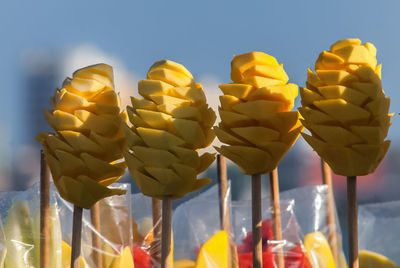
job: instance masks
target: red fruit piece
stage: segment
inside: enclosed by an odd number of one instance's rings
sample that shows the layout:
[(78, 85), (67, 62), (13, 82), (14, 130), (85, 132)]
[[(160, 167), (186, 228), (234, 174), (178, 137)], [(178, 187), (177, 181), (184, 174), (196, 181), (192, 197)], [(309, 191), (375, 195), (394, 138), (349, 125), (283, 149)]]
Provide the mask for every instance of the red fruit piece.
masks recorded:
[[(262, 240), (263, 250), (267, 249), (268, 244), (268, 240), (273, 240), (272, 221), (269, 219), (265, 219), (262, 223)], [(251, 252), (252, 250), (252, 232), (248, 232), (244, 238), (242, 240), (242, 245), (238, 246), (238, 252), (242, 253)]]
[(148, 251), (140, 247), (141, 246), (134, 245), (133, 248), (133, 255), (135, 268), (151, 268), (151, 262), (152, 264), (151, 256)]

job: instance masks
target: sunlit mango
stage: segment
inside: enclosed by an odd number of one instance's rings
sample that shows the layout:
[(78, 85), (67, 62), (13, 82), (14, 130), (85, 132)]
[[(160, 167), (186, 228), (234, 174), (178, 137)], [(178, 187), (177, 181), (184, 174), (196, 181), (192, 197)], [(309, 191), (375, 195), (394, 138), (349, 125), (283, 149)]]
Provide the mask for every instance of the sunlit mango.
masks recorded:
[(179, 198), (208, 184), (210, 180), (206, 178), (197, 179), (197, 175), (207, 169), (214, 160), (214, 155), (209, 153), (199, 154), (197, 150), (209, 146), (216, 136), (211, 128), (215, 122), (216, 116), (214, 112), (207, 104), (203, 89), (200, 84), (196, 84), (191, 73), (182, 65), (168, 60), (162, 60), (153, 64), (148, 72), (147, 79), (138, 82), (138, 91), (142, 98), (131, 97), (132, 105), (127, 107), (128, 116), (132, 126), (124, 125), (127, 147), (124, 153), (125, 159), (132, 177), (144, 195), (159, 198), (170, 196), (174, 198)]
[(273, 57), (262, 52), (252, 52), (235, 56), (231, 63), (231, 78), (233, 83), (219, 86), (224, 95), (220, 96), (220, 104), (219, 111), (221, 119), (219, 126), (214, 128), (216, 135), (221, 142), (227, 144), (215, 149), (237, 164), (245, 174), (267, 173), (273, 170), (298, 138), (303, 128), (299, 121), (299, 115), (297, 111), (291, 111), (294, 106), (294, 101), (298, 94), (298, 88), (295, 84), (287, 83), (289, 79), (281, 64)]
[(384, 157), (390, 145), (390, 141), (385, 139), (388, 133), (392, 114), (388, 114), (390, 102), (390, 98), (385, 96), (381, 83), (381, 65), (377, 65), (375, 45), (367, 42), (363, 45), (360, 39), (345, 39), (337, 42), (331, 46), (330, 51), (325, 51), (320, 54), (315, 64), (315, 72), (309, 69), (306, 88), (299, 88), (302, 100), (302, 106), (299, 110), (303, 118), (302, 122), (310, 134), (302, 133), (303, 137), (312, 147), (330, 166), (336, 174), (346, 176), (356, 176), (367, 175), (375, 170)]
[(126, 113), (120, 111), (120, 103), (118, 94), (114, 90), (113, 71), (111, 66), (104, 64), (98, 64), (75, 71), (72, 78), (67, 78), (64, 82), (61, 89), (57, 89), (50, 101), (52, 109), (43, 111), (45, 118), (49, 124), (55, 131), (55, 133), (41, 133), (35, 138), (43, 144), (46, 160), (50, 168), (54, 182), (61, 196), (66, 200), (83, 208), (89, 208), (100, 199), (110, 196), (124, 193), (124, 190), (106, 187), (119, 179), (124, 173), (126, 167), (122, 159), (122, 152), (125, 142), (123, 123)]

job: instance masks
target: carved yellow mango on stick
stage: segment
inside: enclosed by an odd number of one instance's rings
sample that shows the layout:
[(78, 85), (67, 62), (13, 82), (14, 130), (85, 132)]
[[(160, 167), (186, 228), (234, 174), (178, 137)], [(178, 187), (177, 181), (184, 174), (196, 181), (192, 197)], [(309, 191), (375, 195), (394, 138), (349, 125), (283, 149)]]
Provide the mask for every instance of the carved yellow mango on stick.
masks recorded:
[(208, 105), (201, 84), (195, 83), (192, 74), (181, 64), (167, 60), (162, 60), (153, 64), (147, 74), (147, 79), (139, 81), (138, 86), (139, 93), (143, 98), (131, 97), (132, 105), (127, 107), (127, 112), (132, 126), (125, 125), (126, 138), (128, 147), (124, 152), (129, 171), (143, 194), (160, 199), (164, 196), (170, 196), (174, 198), (179, 198), (208, 184), (210, 180), (206, 178), (197, 179), (197, 175), (207, 169), (214, 160), (214, 155), (209, 153), (199, 154), (196, 150), (209, 146), (216, 136), (211, 128), (216, 118), (214, 111)]
[(372, 173), (383, 159), (390, 145), (390, 141), (385, 139), (388, 133), (391, 115), (389, 111), (390, 98), (385, 96), (381, 83), (381, 65), (377, 65), (375, 46), (368, 42), (362, 45), (360, 39), (345, 39), (337, 42), (331, 46), (330, 50), (320, 53), (315, 65), (315, 72), (308, 70), (307, 87), (300, 89), (302, 107), (298, 108), (303, 118), (302, 123), (309, 131), (311, 135), (302, 133), (303, 137), (312, 147), (329, 165), (336, 174), (346, 176), (360, 176)]
[(216, 150), (237, 164), (245, 174), (267, 173), (272, 171), (295, 142), (303, 128), (299, 121), (299, 115), (297, 111), (291, 111), (294, 106), (294, 101), (298, 94), (298, 88), (295, 84), (287, 83), (289, 79), (282, 65), (273, 57), (262, 52), (252, 52), (235, 56), (231, 63), (231, 77), (233, 83), (218, 86), (224, 94), (220, 98), (220, 104), (219, 111), (221, 119), (219, 126), (214, 128), (216, 135), (221, 142), (227, 143)]
[(124, 174), (126, 166), (122, 158), (122, 151), (125, 142), (122, 122), (126, 117), (125, 112), (120, 113), (120, 104), (119, 97), (114, 90), (113, 71), (111, 66), (104, 64), (98, 64), (75, 71), (72, 78), (67, 78), (64, 82), (61, 89), (57, 89), (50, 101), (53, 110), (44, 110), (44, 116), (50, 126), (54, 129), (56, 133), (41, 133), (35, 138), (43, 144), (44, 152), (56, 186), (61, 196), (66, 200), (82, 208), (89, 208), (99, 200), (112, 195), (123, 194), (124, 190), (109, 188), (108, 186), (117, 180)]

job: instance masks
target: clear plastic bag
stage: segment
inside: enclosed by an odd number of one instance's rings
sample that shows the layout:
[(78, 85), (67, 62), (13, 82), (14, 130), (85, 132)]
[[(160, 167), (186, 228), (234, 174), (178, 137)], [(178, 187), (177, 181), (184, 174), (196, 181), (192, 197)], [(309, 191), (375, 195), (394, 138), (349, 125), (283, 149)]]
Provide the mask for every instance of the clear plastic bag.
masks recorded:
[(398, 265), (400, 265), (400, 254), (399, 256), (400, 248), (400, 234), (397, 227), (400, 225), (400, 201), (393, 201), (384, 203), (368, 204), (359, 206), (358, 222), (359, 224), (359, 251), (366, 250), (381, 254), (387, 257), (393, 261)]
[[(293, 210), (301, 230), (305, 237), (313, 235), (325, 238), (328, 242), (332, 232), (336, 232), (336, 244), (338, 259), (335, 266), (337, 268), (346, 268), (347, 266), (342, 245), (342, 234), (335, 206), (334, 208), (335, 226), (330, 225), (327, 219), (328, 197), (328, 186), (324, 185), (318, 185), (316, 186), (309, 186), (301, 187), (286, 191), (280, 194), (281, 199), (292, 199), (295, 203)], [(314, 256), (310, 256), (310, 259), (317, 258)], [(328, 257), (321, 257), (326, 259)]]
[[(5, 245), (7, 251), (5, 258), (4, 267), (8, 268), (31, 267), (39, 267), (40, 257), (40, 185), (36, 184), (25, 191), (17, 192), (0, 192), (0, 213), (4, 221), (4, 244), (0, 241), (0, 253), (4, 252), (1, 246)], [(90, 211), (84, 211), (82, 234), (81, 267), (99, 267), (93, 263), (92, 255), (94, 251), (99, 252), (102, 257), (103, 263), (102, 267), (121, 267), (111, 265), (116, 264), (122, 260), (123, 255), (130, 255), (132, 243), (132, 228), (130, 222), (130, 194), (120, 196), (114, 196), (102, 200), (100, 207), (108, 207), (107, 211), (99, 214), (104, 215), (101, 226), (101, 233), (97, 232), (90, 222)], [(50, 267), (69, 267), (71, 250), (70, 245), (72, 226), (72, 205), (60, 198), (53, 184), (51, 184), (50, 191)], [(100, 248), (93, 248), (92, 239), (92, 238), (99, 235), (101, 243)], [(116, 184), (112, 186), (127, 189), (130, 193), (130, 184)], [(110, 220), (119, 223), (110, 228)]]

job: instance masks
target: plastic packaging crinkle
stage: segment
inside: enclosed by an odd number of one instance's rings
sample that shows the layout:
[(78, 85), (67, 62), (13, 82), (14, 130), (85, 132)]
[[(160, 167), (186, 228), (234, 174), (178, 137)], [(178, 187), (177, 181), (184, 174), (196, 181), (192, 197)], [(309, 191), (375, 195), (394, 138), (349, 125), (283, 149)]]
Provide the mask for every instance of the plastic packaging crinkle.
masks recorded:
[[(17, 192), (0, 192), (0, 213), (3, 220), (3, 228), (0, 228), (0, 264), (4, 263), (4, 268), (27, 268), (40, 267), (39, 261), (40, 255), (39, 247), (40, 243), (40, 194), (39, 183), (25, 191)], [(102, 268), (133, 268), (132, 247), (133, 237), (131, 219), (130, 194), (107, 197), (100, 201), (101, 233), (97, 232), (91, 224), (90, 211), (85, 211), (83, 219), (81, 261), (81, 268), (96, 267), (93, 257), (93, 251), (100, 252), (103, 263)], [(53, 184), (50, 193), (50, 268), (65, 268), (70, 267), (71, 251), (71, 242), (72, 224), (70, 220), (73, 214), (73, 206), (60, 197)], [(101, 248), (93, 248), (92, 238), (100, 236), (101, 241)], [(130, 193), (130, 184), (116, 184), (115, 186)], [(130, 262), (132, 265), (125, 265)]]

